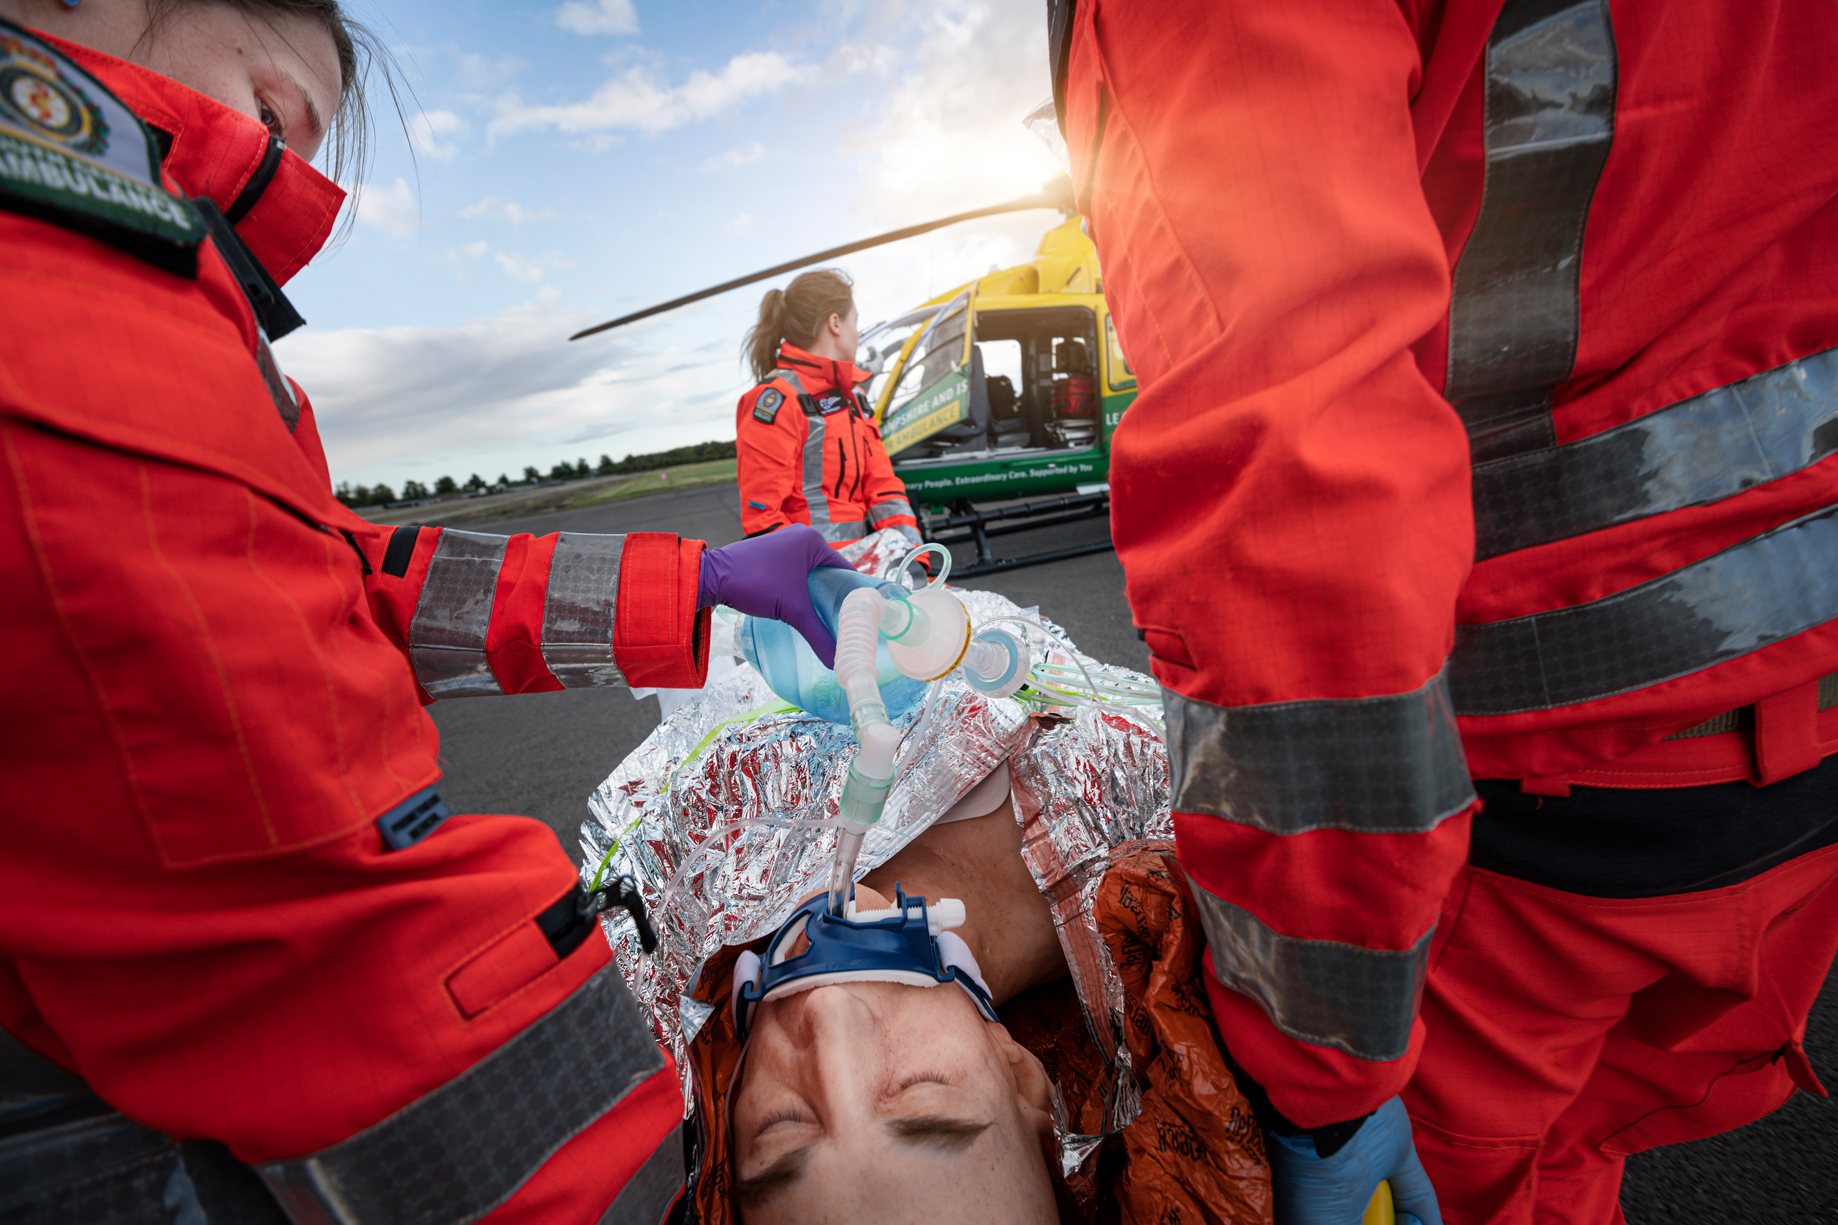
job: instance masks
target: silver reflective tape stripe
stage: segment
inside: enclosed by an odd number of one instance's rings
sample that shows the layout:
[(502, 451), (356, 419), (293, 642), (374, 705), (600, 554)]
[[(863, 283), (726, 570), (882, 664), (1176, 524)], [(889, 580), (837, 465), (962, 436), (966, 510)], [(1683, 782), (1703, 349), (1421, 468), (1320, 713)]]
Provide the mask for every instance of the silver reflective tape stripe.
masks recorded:
[(853, 522), (828, 524), (821, 529), (826, 540), (832, 542), (849, 542), (858, 540), (870, 533), (870, 525), (864, 521), (851, 521)]
[(8, 1225), (186, 1225), (207, 1220), (185, 1167), (180, 1144), (169, 1136), (129, 1120), (119, 1113), (107, 1112), (0, 1138), (0, 1221)]
[(467, 1071), (363, 1132), (309, 1157), (263, 1165), (258, 1171), (298, 1225), (451, 1225), (473, 1221), (501, 1205), (562, 1146), (617, 1105), (626, 1094), (664, 1066), (663, 1058), (615, 966), (608, 964), (550, 1012)]
[(868, 515), (871, 523), (878, 524), (885, 519), (898, 516), (916, 517), (909, 501), (904, 498), (892, 498), (869, 508)]
[(1446, 668), (1419, 689), (1403, 694), (1355, 700), (1324, 700), (1230, 707), (1211, 704), (1164, 689), (1164, 707), (1174, 812), (1210, 815), (1284, 836), (1327, 827), (1369, 833), (1415, 833), (1429, 831), (1474, 800), (1455, 721)]
[(485, 648), (490, 616), (507, 541), (506, 537), (471, 533), (444, 528), (430, 562), (409, 632), (409, 653), (418, 681), (435, 698), (501, 693), (500, 688), (488, 665)]
[(1215, 973), (1223, 985), (1258, 1002), (1279, 1030), (1297, 1040), (1338, 1049), (1363, 1060), (1391, 1061), (1407, 1053), (1411, 1027), (1420, 1003), (1434, 927), (1405, 951), (1376, 950), (1334, 941), (1296, 939), (1278, 934), (1247, 911), (1210, 893), (1189, 875), (1193, 895), (1200, 910)]
[(782, 368), (772, 372), (764, 382), (768, 383), (775, 380), (782, 379), (787, 381), (791, 384), (795, 396), (803, 396), (808, 394), (797, 372), (786, 368)]
[(1482, 559), (1690, 506), (1708, 504), (1803, 469), (1838, 450), (1838, 349), (1829, 349), (1690, 398), (1592, 436), (1538, 452), (1476, 465), (1472, 476), (1478, 557)]
[(547, 583), (541, 650), (547, 668), (566, 688), (625, 685), (624, 678), (613, 657), (613, 635), (623, 536), (570, 533), (560, 533), (552, 559)]
[(599, 1220), (599, 1225), (660, 1225), (668, 1216), (676, 1200), (685, 1190), (686, 1176), (684, 1164), (682, 1126), (678, 1124), (621, 1190), (613, 1203)]
[(1596, 601), (1499, 622), (1459, 625), (1450, 664), (1451, 687), (1458, 715), (1497, 715), (1575, 704), (1640, 689), (1711, 667), (1838, 618), (1838, 508), (1825, 508), (1649, 582)]
[(807, 504), (811, 526), (825, 532), (827, 538), (835, 539), (827, 530), (831, 526), (827, 498), (823, 488), (824, 444), (826, 437), (825, 418), (819, 415), (807, 415), (807, 436), (802, 459), (802, 492)]
[(1477, 460), (1555, 443), (1550, 414), (1551, 390), (1573, 372), (1579, 325), (1578, 275), (1586, 218), (1612, 139), (1617, 86), (1616, 49), (1606, 0), (1588, 0), (1555, 10), (1551, 0), (1507, 0), (1488, 40), (1485, 87), (1485, 178), (1479, 215), (1454, 271), (1445, 394), (1461, 413)]

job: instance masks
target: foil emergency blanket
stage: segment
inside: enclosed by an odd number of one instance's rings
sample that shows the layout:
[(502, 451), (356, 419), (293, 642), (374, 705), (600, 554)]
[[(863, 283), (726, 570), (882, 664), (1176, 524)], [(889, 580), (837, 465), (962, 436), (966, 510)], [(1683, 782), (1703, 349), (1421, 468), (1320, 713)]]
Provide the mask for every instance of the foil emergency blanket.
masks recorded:
[[(605, 857), (604, 876), (631, 875), (660, 938), (655, 954), (643, 956), (630, 918), (613, 911), (603, 919), (622, 973), (651, 1016), (659, 1039), (671, 1044), (692, 1037), (702, 1018), (684, 997), (705, 957), (724, 944), (743, 943), (769, 934), (801, 899), (826, 887), (837, 841), (833, 823), (850, 762), (859, 747), (848, 727), (827, 722), (780, 702), (756, 670), (743, 662), (670, 715), (595, 791), (588, 803), (591, 819), (582, 825), (583, 880), (590, 884)], [(904, 735), (883, 819), (865, 836), (855, 879), (883, 864), (1009, 756), (1027, 732), (1028, 714), (1018, 701), (986, 698), (954, 676), (936, 684), (925, 705), (895, 722)], [(961, 592), (975, 621), (1021, 612), (1011, 602), (990, 593)]]
[(1055, 1110), (1065, 1172), (1070, 1174), (1106, 1135), (1130, 1124), (1140, 1109), (1139, 1089), (1126, 1042), (1124, 985), (1098, 925), (1094, 905), (1114, 848), (1135, 841), (1173, 838), (1167, 753), (1157, 709), (1082, 705), (1056, 726), (1038, 722), (1011, 759), (1011, 778), (1017, 818), (1023, 826), (1023, 856), (1038, 887), (1051, 903), (1053, 920), (1091, 1034), (1106, 1064), (1105, 1082), (1096, 1087), (1103, 1110), (1080, 1125)]
[(878, 577), (882, 576), (887, 567), (904, 559), (914, 548), (913, 543), (896, 528), (886, 528), (843, 546), (837, 550), (841, 557), (860, 572)]
[[(743, 662), (680, 707), (594, 791), (582, 830), (583, 880), (629, 874), (636, 883), (660, 939), (655, 955), (643, 956), (631, 919), (616, 910), (602, 917), (619, 967), (688, 1078), (687, 1045), (707, 1018), (709, 1007), (688, 995), (703, 962), (719, 948), (768, 936), (801, 899), (826, 887), (837, 838), (832, 823), (856, 743), (849, 729), (804, 713), (779, 700), (756, 670)], [(896, 760), (896, 778), (881, 821), (864, 839), (855, 879), (885, 863), (1003, 761), (1009, 760), (1028, 867), (1048, 899), (1091, 1033), (1107, 1067), (1101, 1134), (1086, 1137), (1061, 1124), (1062, 1154), (1074, 1165), (1135, 1115), (1138, 1098), (1122, 1027), (1122, 986), (1097, 928), (1092, 902), (1113, 845), (1173, 834), (1158, 688), (1151, 678), (1080, 655), (1056, 625), (994, 593), (954, 589), (978, 627), (1001, 616), (1035, 619), (1065, 641), (1007, 620), (1001, 627), (1025, 636), (1035, 659), (1067, 685), (1087, 679), (1114, 699), (1101, 707), (1066, 704), (1064, 695), (1025, 688), (1015, 699), (988, 699), (954, 676), (936, 684), (919, 712), (896, 721), (905, 738)], [(720, 654), (732, 640), (718, 619), (712, 652)]]

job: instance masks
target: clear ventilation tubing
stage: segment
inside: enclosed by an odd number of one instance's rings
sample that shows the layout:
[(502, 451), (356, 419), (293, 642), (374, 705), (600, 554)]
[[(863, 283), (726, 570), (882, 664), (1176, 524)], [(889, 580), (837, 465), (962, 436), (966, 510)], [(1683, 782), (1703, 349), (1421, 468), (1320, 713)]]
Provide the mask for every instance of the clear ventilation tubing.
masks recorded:
[(934, 542), (915, 547), (897, 562), (889, 562), (883, 569), (882, 580), (910, 587), (910, 567), (913, 562), (928, 552), (940, 557), (940, 572), (925, 584), (925, 588), (942, 587), (951, 572), (954, 557), (944, 545)]

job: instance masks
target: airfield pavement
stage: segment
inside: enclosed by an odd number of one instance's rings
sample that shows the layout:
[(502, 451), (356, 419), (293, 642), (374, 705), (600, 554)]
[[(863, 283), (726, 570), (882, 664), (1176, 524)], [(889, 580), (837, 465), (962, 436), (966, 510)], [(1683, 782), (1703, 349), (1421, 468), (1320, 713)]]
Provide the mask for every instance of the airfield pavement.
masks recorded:
[[(656, 699), (634, 700), (624, 691), (572, 690), (556, 693), (438, 703), (431, 710), (442, 736), (443, 796), (456, 811), (516, 813), (537, 817), (554, 830), (571, 857), (579, 859), (578, 833), (588, 794), (658, 723)], [(1838, 1102), (1796, 1093), (1780, 1111), (1743, 1131), (1631, 1157), (1621, 1201), (1631, 1225), (1838, 1225)], [(1080, 649), (1109, 662), (1147, 671), (1147, 651), (1133, 633), (1123, 591), (1123, 572), (1113, 553), (1100, 553), (963, 582), (964, 586), (998, 590), (1024, 607), (1033, 603), (1066, 629)], [(737, 491), (726, 483), (585, 508), (465, 523), (466, 530), (500, 533), (671, 531), (720, 546), (741, 537)], [(1805, 1044), (1813, 1066), (1838, 1090), (1838, 973), (1833, 973), (1813, 1014)], [(991, 544), (999, 557), (1046, 551), (1103, 539), (1105, 524), (1100, 520), (997, 537)], [(960, 545), (957, 563), (968, 564), (970, 552)]]

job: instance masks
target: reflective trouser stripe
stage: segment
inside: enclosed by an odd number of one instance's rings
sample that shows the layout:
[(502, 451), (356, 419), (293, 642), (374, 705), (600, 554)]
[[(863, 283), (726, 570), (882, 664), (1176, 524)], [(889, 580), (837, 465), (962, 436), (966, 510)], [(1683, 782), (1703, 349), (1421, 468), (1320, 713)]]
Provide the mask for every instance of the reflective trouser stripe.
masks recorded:
[(1225, 707), (1163, 689), (1173, 811), (1208, 815), (1287, 836), (1325, 827), (1368, 833), (1422, 833), (1467, 807), (1474, 798), (1453, 713), (1446, 670), (1415, 691), (1366, 699), (1308, 701)]
[(613, 654), (613, 633), (624, 535), (592, 535), (566, 532), (559, 534), (548, 575), (542, 632), (541, 651), (546, 667), (565, 688), (622, 685), (626, 683)]
[(228, 1221), (238, 1225), (287, 1225), (279, 1206), (224, 1147), (205, 1141), (180, 1141), (111, 1110), (82, 1081), (24, 1046), (0, 1028), (0, 1222), (15, 1225), (170, 1225), (176, 1222)]
[(1336, 1048), (1362, 1060), (1393, 1061), (1406, 1054), (1426, 975), (1433, 926), (1410, 949), (1377, 950), (1335, 941), (1296, 939), (1279, 934), (1244, 909), (1211, 894), (1189, 875), (1205, 932), (1213, 969), (1221, 984), (1256, 1001), (1282, 1033), (1301, 1041)]
[(490, 669), (485, 650), (490, 617), (507, 541), (505, 537), (464, 532), (443, 528), (430, 562), (408, 633), (410, 658), (417, 678), (429, 695), (436, 698), (501, 693), (501, 689)]
[(1838, 349), (1828, 349), (1725, 386), (1715, 388), (1591, 436), (1548, 449), (1476, 465), (1472, 474), (1478, 560), (1693, 506), (1709, 504), (1802, 470), (1838, 451)]
[(661, 1225), (685, 1189), (686, 1175), (683, 1150), (683, 1129), (679, 1123), (621, 1190), (613, 1203), (599, 1219), (599, 1225)]
[(666, 1065), (617, 969), (610, 963), (543, 1017), (463, 1073), (359, 1134), (311, 1156), (263, 1165), (259, 1171), (295, 1221), (305, 1225), (437, 1225), (474, 1221), (502, 1204), (563, 1145), (613, 1108), (632, 1090)]
[(1473, 716), (1508, 714), (1587, 702), (1652, 686), (1741, 656), (1838, 618), (1838, 507), (1808, 515), (1653, 580), (1599, 600), (1504, 621), (1459, 626), (1449, 669), (1457, 714)]

